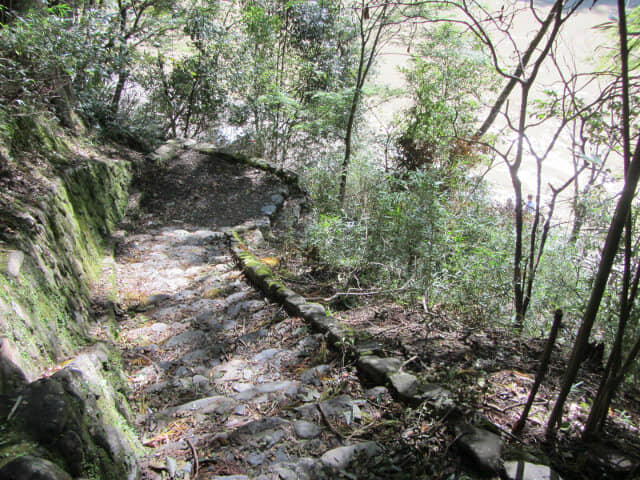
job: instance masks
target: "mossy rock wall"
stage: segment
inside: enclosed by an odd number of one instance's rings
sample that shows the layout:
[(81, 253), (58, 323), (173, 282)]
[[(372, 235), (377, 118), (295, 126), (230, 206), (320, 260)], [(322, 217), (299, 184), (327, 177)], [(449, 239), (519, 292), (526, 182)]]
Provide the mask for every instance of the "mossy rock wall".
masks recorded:
[(126, 208), (132, 169), (128, 162), (83, 159), (61, 165), (58, 150), (54, 164), (39, 168), (34, 167), (28, 174), (30, 191), (19, 190), (6, 192), (0, 217), (4, 228), (0, 242), (0, 339), (5, 347), (0, 355), (15, 364), (30, 380), (38, 376), (43, 369), (71, 356), (88, 341), (89, 313), (89, 283), (96, 274), (105, 244), (105, 240)]
[[(77, 478), (119, 480), (135, 480), (139, 473), (136, 460), (140, 447), (127, 419), (130, 415), (122, 391), (125, 383), (117, 371), (118, 360), (106, 345), (98, 343), (77, 357), (64, 368), (52, 375), (30, 383), (7, 395), (0, 395), (0, 414), (5, 421), (0, 426), (0, 478), (39, 478), (56, 479)], [(59, 470), (56, 474), (43, 477), (34, 476), (30, 464), (50, 464)], [(24, 457), (30, 460), (25, 465)]]
[(110, 480), (135, 479), (138, 475), (136, 459), (141, 447), (129, 424), (130, 415), (126, 398), (126, 384), (121, 372), (119, 356), (115, 350), (91, 337), (90, 283), (97, 275), (112, 231), (126, 210), (133, 168), (129, 162), (104, 158), (98, 151), (64, 136), (45, 120), (26, 132), (23, 147), (32, 144), (34, 150), (19, 152), (15, 145), (0, 145), (0, 418), (0, 478), (86, 478)]

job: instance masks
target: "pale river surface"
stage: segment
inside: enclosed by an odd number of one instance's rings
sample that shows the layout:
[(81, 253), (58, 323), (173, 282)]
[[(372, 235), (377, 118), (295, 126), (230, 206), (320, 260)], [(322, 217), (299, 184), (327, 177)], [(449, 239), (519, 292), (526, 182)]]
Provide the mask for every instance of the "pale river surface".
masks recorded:
[[(615, 0), (599, 1), (591, 9), (592, 1), (588, 2), (565, 23), (558, 44), (558, 56), (565, 65), (572, 65), (577, 72), (584, 73), (592, 71), (596, 68), (598, 55), (603, 55), (605, 45), (616, 46), (610, 35), (595, 27), (616, 17), (617, 12)], [(562, 183), (574, 173), (571, 158), (571, 138), (568, 128), (563, 134), (543, 164), (543, 189), (542, 204), (548, 199), (548, 186), (549, 181), (556, 186)], [(396, 42), (385, 47), (380, 58), (376, 82), (398, 88), (404, 86), (403, 74), (398, 71), (400, 67), (409, 65), (410, 56), (406, 52), (406, 45)], [(510, 176), (506, 165), (498, 159), (486, 178), (497, 201), (504, 202), (513, 196)], [(522, 13), (515, 16), (512, 31), (514, 40), (521, 50), (525, 48), (539, 25), (530, 14)], [(371, 123), (388, 123), (410, 105), (409, 100), (401, 97), (377, 109)], [(523, 195), (534, 194), (536, 189), (534, 156), (527, 152), (519, 175), (523, 184)], [(550, 62), (545, 62), (539, 76), (538, 84), (532, 96), (540, 98), (541, 89), (557, 87), (558, 75)], [(557, 125), (550, 122), (539, 127), (531, 128), (528, 132), (535, 149), (544, 149)], [(492, 128), (493, 133), (501, 132), (500, 137), (503, 148), (517, 139), (517, 135), (505, 129), (506, 122), (498, 117)], [(566, 197), (571, 193), (570, 188), (559, 205), (560, 214), (569, 214), (569, 207)], [(611, 157), (609, 166), (613, 172), (621, 172), (621, 159)], [(506, 59), (514, 54), (509, 50), (507, 41), (496, 38), (499, 45), (504, 45), (504, 52), (500, 52)], [(595, 83), (584, 92), (587, 98), (597, 95), (599, 88)], [(509, 99), (514, 111), (519, 95), (517, 86)], [(537, 1), (542, 17), (551, 3), (547, 1)], [(491, 1), (492, 6), (498, 11), (503, 2)], [(508, 67), (506, 71), (512, 71), (513, 67)], [(480, 122), (485, 118), (479, 115)], [(526, 5), (520, 1), (519, 6)]]

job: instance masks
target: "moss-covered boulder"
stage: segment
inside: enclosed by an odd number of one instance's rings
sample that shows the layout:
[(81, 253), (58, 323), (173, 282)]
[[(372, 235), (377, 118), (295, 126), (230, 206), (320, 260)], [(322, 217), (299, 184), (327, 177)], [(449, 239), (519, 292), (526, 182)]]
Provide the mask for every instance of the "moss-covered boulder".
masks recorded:
[(121, 392), (116, 389), (125, 384), (119, 377), (108, 348), (102, 344), (98, 344), (53, 375), (33, 382), (8, 395), (0, 396), (0, 416), (8, 420), (0, 426), (0, 436), (4, 437), (0, 449), (0, 474), (3, 467), (25, 472), (15, 460), (23, 456), (28, 456), (54, 463), (73, 477), (95, 478), (114, 480), (135, 479), (138, 474), (136, 459), (137, 441), (127, 425), (125, 405)]

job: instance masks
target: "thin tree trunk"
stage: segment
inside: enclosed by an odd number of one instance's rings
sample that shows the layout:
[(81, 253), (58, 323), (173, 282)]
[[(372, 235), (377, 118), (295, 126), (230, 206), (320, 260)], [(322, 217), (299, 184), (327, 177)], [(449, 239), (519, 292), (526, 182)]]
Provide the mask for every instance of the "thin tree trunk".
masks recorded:
[[(361, 6), (362, 11), (359, 18), (360, 26), (360, 52), (356, 83), (349, 112), (345, 137), (345, 153), (343, 159), (340, 176), (339, 197), (340, 205), (343, 205), (346, 193), (346, 184), (348, 173), (348, 169), (351, 160), (353, 132), (356, 114), (361, 100), (364, 84), (370, 69), (376, 56), (382, 33), (386, 25), (386, 17), (389, 4), (382, 4), (374, 22), (374, 26), (369, 30), (365, 29), (364, 21), (369, 18), (367, 13), (369, 8), (363, 0)], [(366, 49), (372, 33), (375, 28), (375, 35), (367, 57)]]
[(556, 0), (536, 35), (532, 40), (518, 65), (492, 107), (487, 117), (479, 129), (475, 133), (474, 138), (481, 138), (488, 130), (494, 122), (502, 107), (519, 81), (521, 81), (524, 71), (529, 62), (549, 28), (554, 21), (561, 21), (561, 18), (555, 16), (557, 11), (561, 12), (563, 0)]
[(124, 89), (128, 76), (127, 71), (121, 71), (118, 76), (118, 79), (114, 93), (111, 103), (111, 109), (114, 114), (119, 111), (119, 106)]
[[(616, 381), (619, 377), (620, 367), (622, 360), (622, 345), (632, 303), (635, 299), (638, 277), (636, 272), (633, 286), (631, 286), (632, 227), (631, 216), (631, 203), (624, 219), (624, 267), (620, 297), (620, 308), (616, 338), (599, 387), (582, 435), (585, 439), (594, 437), (601, 431), (615, 390), (618, 385)], [(622, 89), (622, 134), (625, 177), (629, 179), (631, 152), (629, 89), (629, 50), (627, 42), (627, 31), (626, 8), (624, 0), (618, 0), (618, 11), (619, 19), (618, 26), (620, 45), (620, 58)], [(547, 430), (551, 427), (551, 418)]]
[(527, 104), (530, 84), (526, 82), (522, 84), (522, 95), (519, 114), (518, 135), (516, 157), (513, 164), (508, 165), (515, 196), (515, 244), (513, 262), (513, 278), (514, 304), (515, 316), (514, 327), (518, 333), (522, 331), (524, 324), (524, 302), (523, 273), (521, 264), (523, 256), (523, 231), (522, 186), (518, 173), (520, 168), (523, 156), (523, 145), (526, 122)]
[[(610, 355), (595, 399), (584, 429), (583, 438), (590, 438), (596, 436), (602, 429), (614, 391), (617, 387), (616, 379), (620, 374), (623, 342), (632, 304), (635, 299), (640, 271), (636, 271), (633, 285), (631, 285), (632, 230), (631, 205), (625, 221), (624, 252), (624, 267), (620, 297), (620, 308), (618, 326), (613, 347)], [(623, 155), (625, 175), (628, 175), (631, 154), (630, 149), (630, 123), (629, 84), (628, 80), (629, 72), (628, 58), (629, 52), (627, 40), (626, 7), (624, 0), (618, 0), (620, 52), (622, 87), (622, 125)]]
[[(613, 395), (618, 386), (617, 380), (624, 378), (623, 368), (621, 367), (623, 343), (626, 326), (629, 318), (630, 308), (636, 300), (640, 281), (640, 261), (636, 266), (634, 277), (627, 303), (628, 307), (625, 312), (625, 317), (621, 314), (619, 326), (615, 341), (604, 372), (602, 378), (599, 388), (587, 421), (585, 426), (584, 435), (585, 439), (592, 438), (598, 435), (601, 431), (603, 427)], [(633, 353), (630, 353), (625, 363), (633, 360)]]
[[(518, 175), (523, 156), (523, 145), (526, 127), (527, 105), (529, 93), (543, 62), (547, 57), (559, 33), (562, 22), (562, 1), (553, 5), (550, 15), (557, 20), (553, 24), (553, 28), (547, 37), (545, 44), (533, 66), (528, 79), (517, 79), (521, 83), (522, 89), (518, 126), (517, 131), (518, 135), (516, 157), (513, 163), (508, 165), (514, 189), (516, 205), (515, 225), (516, 235), (513, 263), (514, 267), (513, 280), (515, 316), (514, 329), (519, 332), (523, 330), (525, 317), (528, 304), (525, 300), (525, 288), (527, 277), (527, 265), (520, 267), (523, 259), (523, 241), (522, 236), (523, 232), (522, 217), (522, 186)], [(537, 200), (539, 204), (539, 197), (540, 179), (537, 183)], [(538, 218), (539, 205), (535, 209)]]
[(555, 433), (557, 426), (561, 419), (564, 404), (577, 374), (581, 361), (584, 356), (585, 349), (602, 300), (627, 218), (640, 176), (640, 141), (639, 139), (632, 159), (621, 196), (619, 198), (614, 215), (610, 225), (603, 249), (599, 266), (594, 281), (590, 297), (584, 313), (567, 369), (563, 378), (562, 385), (547, 425), (546, 435), (550, 439)]
[(345, 137), (345, 152), (341, 169), (339, 193), (339, 201), (342, 206), (346, 193), (346, 185), (349, 165), (351, 156), (353, 128), (360, 98), (360, 94), (359, 90), (355, 90), (350, 109)]
[(529, 412), (539, 388), (546, 375), (551, 355), (560, 327), (563, 315), (562, 309), (558, 309), (555, 311), (553, 324), (544, 350), (536, 376), (535, 381), (530, 393), (524, 409), (519, 419), (514, 425), (512, 431), (513, 434), (517, 434), (524, 428)]

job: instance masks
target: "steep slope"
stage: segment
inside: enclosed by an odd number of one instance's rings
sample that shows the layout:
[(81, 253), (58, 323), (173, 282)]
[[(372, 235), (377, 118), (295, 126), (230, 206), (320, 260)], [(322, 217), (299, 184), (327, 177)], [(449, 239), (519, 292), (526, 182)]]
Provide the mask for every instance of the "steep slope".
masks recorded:
[(71, 138), (43, 119), (31, 119), (23, 135), (24, 145), (1, 146), (0, 152), (0, 417), (4, 419), (0, 426), (0, 478), (12, 478), (44, 471), (53, 476), (45, 478), (66, 478), (67, 474), (111, 479), (134, 478), (137, 474), (135, 457), (136, 439), (128, 434), (125, 383), (118, 370), (119, 356), (109, 345), (98, 342), (91, 332), (96, 323), (90, 304), (90, 282), (95, 278), (109, 234), (126, 209), (132, 172), (131, 162), (107, 156)]

